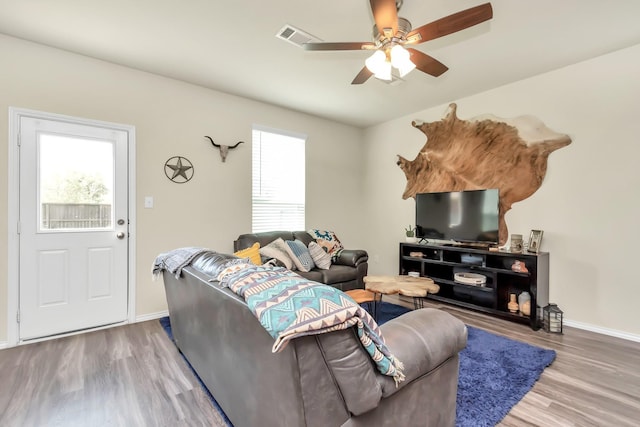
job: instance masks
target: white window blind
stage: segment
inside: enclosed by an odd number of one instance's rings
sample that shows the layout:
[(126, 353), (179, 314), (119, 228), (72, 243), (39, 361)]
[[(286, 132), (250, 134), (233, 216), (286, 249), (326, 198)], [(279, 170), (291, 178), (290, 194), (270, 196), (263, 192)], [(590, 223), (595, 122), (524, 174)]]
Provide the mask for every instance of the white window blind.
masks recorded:
[(261, 129), (254, 127), (252, 134), (252, 231), (257, 232), (281, 230), (305, 230), (305, 145), (306, 137), (298, 136)]

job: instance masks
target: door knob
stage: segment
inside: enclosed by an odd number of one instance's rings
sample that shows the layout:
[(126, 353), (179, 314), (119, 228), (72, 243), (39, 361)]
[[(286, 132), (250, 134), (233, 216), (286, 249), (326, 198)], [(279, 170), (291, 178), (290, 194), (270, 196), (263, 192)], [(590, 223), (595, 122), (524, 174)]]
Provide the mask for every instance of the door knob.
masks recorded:
[(117, 238), (120, 239), (124, 239), (125, 235), (125, 233), (123, 232), (118, 232), (116, 235)]

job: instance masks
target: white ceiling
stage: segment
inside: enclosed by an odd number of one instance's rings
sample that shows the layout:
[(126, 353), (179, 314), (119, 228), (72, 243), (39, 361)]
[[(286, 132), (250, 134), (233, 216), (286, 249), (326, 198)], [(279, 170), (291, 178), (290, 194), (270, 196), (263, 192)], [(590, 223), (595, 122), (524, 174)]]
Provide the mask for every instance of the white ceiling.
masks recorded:
[[(292, 25), (324, 41), (371, 41), (373, 20), (367, 0), (44, 0), (0, 0), (0, 32), (9, 35), (134, 68), (353, 125), (364, 127), (421, 110), (640, 43), (640, 0), (492, 0), (494, 19), (461, 32), (422, 44), (417, 47), (451, 68), (438, 79), (414, 70), (400, 85), (389, 85), (373, 78), (359, 87), (350, 84), (371, 52), (363, 51), (331, 52), (310, 52), (274, 37), (285, 24)], [(481, 4), (484, 0), (405, 0), (399, 15), (411, 20), (414, 28), (458, 11)]]

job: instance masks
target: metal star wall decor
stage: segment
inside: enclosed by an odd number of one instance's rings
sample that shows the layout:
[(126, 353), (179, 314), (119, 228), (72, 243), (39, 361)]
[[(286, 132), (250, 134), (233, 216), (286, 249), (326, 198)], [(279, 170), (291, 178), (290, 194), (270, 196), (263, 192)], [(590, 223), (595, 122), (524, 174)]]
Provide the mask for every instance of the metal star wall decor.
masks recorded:
[(192, 163), (187, 159), (183, 157), (179, 156), (175, 156), (168, 159), (165, 163), (164, 168), (165, 174), (172, 182), (179, 183), (185, 183), (192, 179), (194, 173), (194, 169)]

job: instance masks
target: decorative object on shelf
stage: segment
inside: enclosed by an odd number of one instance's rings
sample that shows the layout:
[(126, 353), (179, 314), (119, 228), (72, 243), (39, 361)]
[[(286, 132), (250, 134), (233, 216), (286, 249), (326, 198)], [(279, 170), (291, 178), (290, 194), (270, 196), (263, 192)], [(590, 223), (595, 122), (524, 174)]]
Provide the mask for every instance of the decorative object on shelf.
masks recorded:
[(519, 307), (518, 303), (516, 299), (516, 295), (515, 293), (511, 293), (510, 295), (510, 299), (507, 305), (508, 310), (512, 313), (516, 313), (519, 311)]
[(408, 226), (410, 227), (405, 228), (406, 240), (408, 242), (413, 243), (417, 241), (416, 237), (415, 236), (415, 228), (411, 225)]
[(518, 300), (519, 310), (522, 315), (529, 316), (530, 312), (530, 304), (531, 298), (530, 294), (526, 291), (522, 291), (518, 296)]
[(223, 163), (224, 161), (225, 163), (228, 152), (232, 149), (235, 149), (240, 144), (245, 142), (243, 141), (238, 141), (235, 145), (231, 146), (226, 145), (216, 144), (211, 137), (207, 136), (204, 138), (208, 138), (211, 142), (213, 146), (219, 149), (220, 155)]
[(534, 194), (542, 184), (546, 173), (548, 156), (553, 152), (572, 143), (570, 137), (550, 129), (536, 117), (526, 116), (505, 119), (489, 115), (463, 120), (456, 116), (457, 104), (452, 103), (442, 120), (431, 122), (413, 122), (412, 125), (426, 135), (427, 141), (413, 161), (398, 155), (397, 164), (405, 174), (407, 182), (402, 198), (415, 197), (418, 193), (498, 188), (500, 196), (499, 235), (500, 245), (505, 245), (509, 236), (504, 217), (514, 203), (524, 200)]
[(556, 304), (550, 303), (543, 308), (543, 327), (546, 332), (562, 334), (563, 332), (563, 312)]
[(474, 286), (484, 287), (486, 284), (486, 276), (480, 274), (467, 272), (459, 272), (454, 274), (454, 281), (456, 282)]
[(415, 251), (417, 252), (409, 252), (409, 256), (412, 257), (419, 258), (423, 258), (424, 256), (425, 255), (421, 252)]
[(543, 230), (531, 230), (531, 232), (528, 244), (528, 252), (537, 253), (539, 252), (542, 238), (543, 234)]
[(527, 273), (529, 271), (528, 270), (524, 262), (519, 260), (515, 260), (511, 267), (511, 270), (515, 272)]
[(524, 302), (521, 308), (521, 314), (525, 316), (529, 316), (531, 312), (531, 300)]
[(522, 253), (523, 249), (523, 242), (522, 235), (520, 234), (511, 234), (510, 252), (515, 253)]
[(194, 169), (192, 164), (189, 160), (184, 157), (179, 156), (175, 156), (168, 159), (165, 163), (164, 168), (165, 174), (172, 182), (177, 183), (185, 183), (191, 180), (194, 174)]

